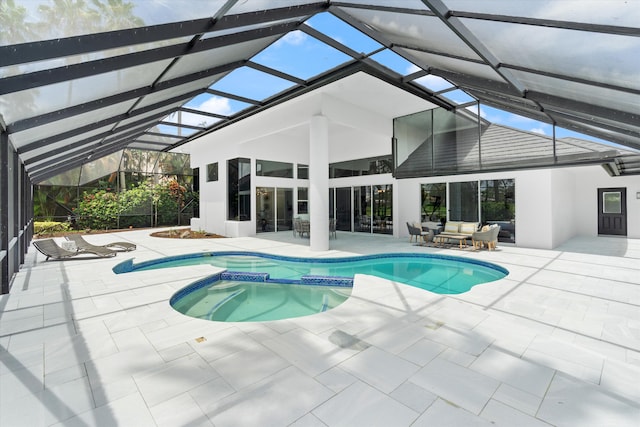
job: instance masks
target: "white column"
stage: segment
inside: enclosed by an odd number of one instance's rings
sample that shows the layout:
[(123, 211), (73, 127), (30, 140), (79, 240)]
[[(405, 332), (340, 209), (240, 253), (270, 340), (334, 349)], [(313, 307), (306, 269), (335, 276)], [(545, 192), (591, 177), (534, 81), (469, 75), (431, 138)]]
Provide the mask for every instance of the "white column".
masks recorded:
[(328, 119), (321, 115), (311, 116), (310, 127), (309, 170), (309, 207), (310, 229), (310, 247), (312, 251), (324, 251), (329, 249), (329, 205), (328, 200), (329, 170), (329, 126)]

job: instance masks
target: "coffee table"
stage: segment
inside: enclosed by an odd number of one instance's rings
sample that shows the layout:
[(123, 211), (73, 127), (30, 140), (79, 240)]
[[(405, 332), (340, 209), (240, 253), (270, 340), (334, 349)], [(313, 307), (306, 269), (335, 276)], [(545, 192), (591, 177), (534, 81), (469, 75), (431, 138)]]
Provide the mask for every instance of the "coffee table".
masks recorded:
[(434, 241), (438, 246), (443, 247), (446, 239), (458, 240), (458, 244), (460, 249), (467, 247), (467, 239), (469, 239), (472, 237), (469, 235), (453, 234), (444, 234), (440, 233), (434, 237)]

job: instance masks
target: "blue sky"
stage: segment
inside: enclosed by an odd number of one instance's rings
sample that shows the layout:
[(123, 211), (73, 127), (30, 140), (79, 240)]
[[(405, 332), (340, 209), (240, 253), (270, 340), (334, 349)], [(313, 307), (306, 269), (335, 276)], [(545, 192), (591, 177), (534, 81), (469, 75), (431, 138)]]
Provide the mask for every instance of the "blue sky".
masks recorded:
[[(302, 32), (296, 31), (286, 35), (254, 57), (253, 61), (289, 74), (304, 80), (349, 61), (350, 57)], [(418, 70), (416, 66), (389, 50), (351, 26), (329, 13), (320, 13), (306, 22), (310, 26), (322, 32), (358, 52), (369, 55), (375, 60), (401, 74), (406, 75)], [(200, 18), (210, 10), (213, 14), (223, 4), (223, 0), (198, 0), (199, 7), (193, 8), (193, 0), (132, 0), (135, 5), (134, 14), (139, 17), (148, 25)], [(257, 100), (261, 100), (293, 86), (291, 82), (245, 67), (233, 72), (214, 84), (212, 88)], [(489, 107), (481, 104), (480, 115), (492, 122), (548, 136), (554, 133), (551, 125)], [(226, 115), (230, 115), (247, 108), (250, 104), (211, 95), (201, 95), (188, 102), (186, 107)], [(611, 9), (602, 12), (603, 16), (592, 16), (594, 11), (587, 9), (582, 10), (587, 16), (580, 17), (588, 22), (607, 22), (613, 19), (635, 20), (617, 12), (629, 10), (624, 0), (611, 0)], [(555, 2), (552, 7), (537, 11), (550, 18), (566, 16), (567, 7), (574, 13), (577, 1)], [(453, 88), (450, 83), (435, 76), (427, 76), (416, 81), (434, 92)], [(29, 14), (28, 21), (38, 22), (38, 6), (42, 4), (52, 5), (51, 0), (17, 0), (18, 4), (25, 6)], [(259, 10), (263, 7), (263, 0), (239, 1), (228, 13), (237, 13)], [(216, 119), (182, 112), (180, 119), (183, 123), (208, 126), (214, 124)], [(462, 104), (474, 100), (459, 89), (441, 94), (455, 103)], [(608, 142), (560, 128), (556, 128), (557, 138), (570, 136), (607, 143)], [(67, 28), (52, 26), (50, 38), (69, 36)], [(491, 12), (491, 3), (482, 3), (474, 0), (469, 2), (469, 7)], [(504, 2), (499, 8), (515, 8), (510, 13), (518, 14), (519, 5)], [(172, 126), (160, 126), (163, 131), (176, 134), (177, 130)], [(176, 122), (179, 118), (174, 114), (165, 121)], [(182, 136), (195, 132), (182, 130)], [(476, 114), (478, 108), (474, 106), (469, 109)]]
[[(288, 34), (255, 56), (252, 61), (270, 67), (302, 79), (307, 79), (350, 60), (350, 57), (299, 30)], [(215, 89), (240, 95), (249, 98), (259, 100), (269, 97), (292, 86), (291, 82), (245, 67), (231, 73), (210, 87)], [(354, 50), (368, 55), (381, 49), (381, 45), (329, 13), (322, 13), (311, 18), (307, 24)], [(507, 112), (481, 104), (480, 113), (482, 117), (492, 122), (551, 137), (553, 133), (552, 125)], [(202, 95), (189, 102), (187, 106), (226, 115), (235, 113), (250, 105), (241, 102), (209, 95)], [(437, 76), (426, 76), (416, 81), (432, 91), (452, 90), (442, 93), (445, 97), (458, 104), (462, 104), (475, 100), (461, 90), (455, 89), (451, 83)], [(372, 55), (373, 59), (401, 74), (408, 75), (418, 70), (417, 66), (386, 49)], [(556, 127), (556, 136), (560, 138), (569, 136), (608, 143), (592, 137)], [(472, 112), (477, 113), (477, 106), (468, 107)], [(208, 119), (207, 125), (214, 123), (216, 119)], [(182, 116), (183, 122), (190, 122), (188, 117)]]

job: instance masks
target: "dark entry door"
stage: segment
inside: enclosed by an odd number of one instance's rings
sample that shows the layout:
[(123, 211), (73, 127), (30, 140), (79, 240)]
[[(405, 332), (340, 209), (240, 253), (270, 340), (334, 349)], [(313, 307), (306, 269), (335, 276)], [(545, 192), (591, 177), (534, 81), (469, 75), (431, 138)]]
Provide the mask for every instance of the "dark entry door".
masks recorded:
[(598, 218), (598, 234), (607, 235), (614, 235), (627, 236), (626, 201), (626, 188), (602, 188), (598, 190), (598, 205), (599, 209)]

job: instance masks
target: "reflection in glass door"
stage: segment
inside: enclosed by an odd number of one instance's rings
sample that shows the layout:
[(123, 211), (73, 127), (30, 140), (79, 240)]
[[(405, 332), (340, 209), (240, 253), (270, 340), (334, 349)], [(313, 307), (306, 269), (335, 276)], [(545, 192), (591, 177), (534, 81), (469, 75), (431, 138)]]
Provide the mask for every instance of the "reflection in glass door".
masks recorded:
[(500, 180), (484, 180), (480, 181), (481, 206), (481, 221), (483, 225), (492, 224), (498, 224), (501, 228), (497, 239), (502, 242), (515, 243), (516, 228), (515, 213), (515, 179), (502, 179)]
[(353, 209), (354, 215), (354, 231), (371, 233), (372, 229), (371, 212), (371, 186), (353, 187), (353, 195), (354, 205)]
[(290, 230), (292, 229), (293, 205), (293, 189), (287, 188), (256, 187), (256, 233)]
[(276, 213), (277, 211), (276, 231), (292, 230), (293, 206), (293, 188), (277, 188), (277, 196)]
[(389, 234), (393, 233), (392, 195), (392, 185), (375, 185), (373, 188), (373, 225), (374, 223), (373, 233)]
[(459, 182), (449, 183), (449, 220), (454, 221), (462, 221), (477, 222), (479, 221), (478, 206), (478, 181), (469, 181), (467, 182)]
[(351, 187), (335, 188), (336, 228), (336, 229), (342, 231), (352, 231), (351, 222)]
[(256, 233), (275, 231), (275, 213), (274, 204), (275, 200), (274, 196), (275, 192), (275, 188), (261, 187), (256, 187)]

